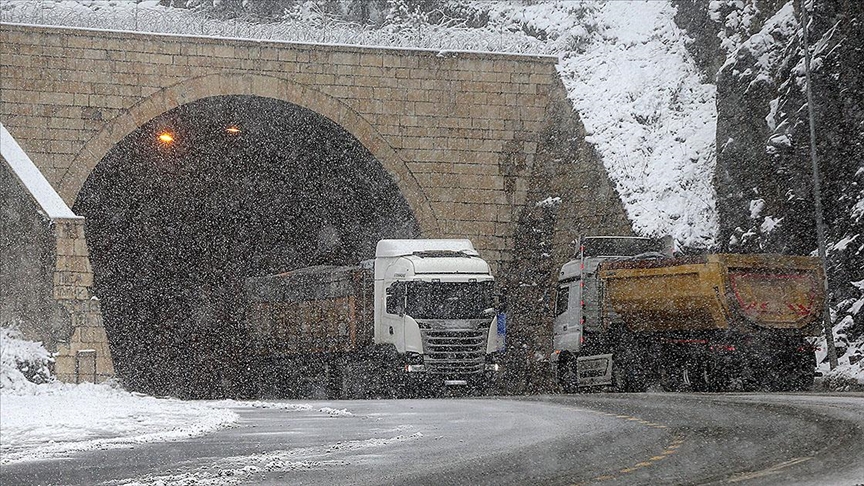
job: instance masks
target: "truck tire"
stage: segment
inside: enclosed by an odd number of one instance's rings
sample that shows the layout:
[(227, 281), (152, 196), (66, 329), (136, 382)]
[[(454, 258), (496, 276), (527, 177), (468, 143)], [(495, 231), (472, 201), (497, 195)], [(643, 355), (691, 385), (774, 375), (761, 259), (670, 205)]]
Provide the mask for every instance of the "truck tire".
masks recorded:
[(647, 391), (648, 385), (643, 369), (646, 363), (642, 360), (630, 353), (619, 353), (613, 356), (612, 377), (612, 384), (614, 391), (618, 392), (635, 393), (639, 393)]
[(336, 400), (345, 398), (346, 359), (340, 357), (336, 357), (327, 361), (325, 374), (326, 378), (326, 389), (327, 399)]
[(568, 352), (562, 352), (558, 358), (557, 369), (557, 380), (563, 393), (569, 394), (578, 393), (578, 388), (577, 361), (576, 356)]
[(707, 388), (707, 392), (720, 392), (735, 391), (735, 387), (730, 370), (730, 366), (722, 361), (715, 359), (711, 359), (706, 364), (706, 370), (708, 375)]
[(707, 362), (700, 358), (689, 357), (689, 358), (670, 361), (671, 365), (663, 367), (661, 370), (660, 384), (664, 391), (671, 392), (704, 392), (711, 391), (714, 384), (711, 374), (711, 370)]
[(814, 353), (797, 353), (788, 365), (783, 377), (781, 381), (782, 391), (808, 391), (812, 389), (814, 384), (815, 378), (816, 359)]
[(624, 393), (629, 391), (628, 387), (627, 372), (621, 363), (621, 360), (613, 358), (612, 377), (612, 385), (613, 391), (620, 393)]

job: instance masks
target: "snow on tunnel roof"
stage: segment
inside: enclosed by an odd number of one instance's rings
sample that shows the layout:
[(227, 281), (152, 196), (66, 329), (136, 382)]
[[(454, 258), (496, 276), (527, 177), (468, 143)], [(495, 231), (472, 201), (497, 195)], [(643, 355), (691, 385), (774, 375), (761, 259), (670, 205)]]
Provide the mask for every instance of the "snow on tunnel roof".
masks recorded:
[(466, 239), (385, 239), (379, 241), (376, 248), (376, 257), (394, 257), (411, 255), (417, 252), (442, 251), (462, 252), (469, 255), (476, 256), (480, 255), (474, 248), (470, 240)]
[(12, 172), (44, 213), (50, 218), (79, 219), (62, 199), (1, 122), (0, 124), (0, 154)]

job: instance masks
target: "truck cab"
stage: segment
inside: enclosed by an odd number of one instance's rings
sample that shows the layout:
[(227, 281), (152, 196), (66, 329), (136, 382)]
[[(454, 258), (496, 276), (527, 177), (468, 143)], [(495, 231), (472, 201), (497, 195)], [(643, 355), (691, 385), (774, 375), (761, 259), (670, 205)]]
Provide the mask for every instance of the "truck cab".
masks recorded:
[[(580, 238), (576, 258), (563, 265), (559, 273), (553, 328), (553, 350), (550, 360), (555, 375), (566, 391), (573, 391), (575, 384), (607, 383), (611, 380), (612, 366), (612, 356), (606, 352), (602, 337), (604, 330), (604, 319), (600, 285), (597, 273), (602, 263), (608, 261), (650, 258), (671, 258), (674, 250), (674, 243), (671, 237), (659, 239), (642, 237), (618, 236), (588, 236)], [(583, 361), (577, 381), (577, 361)], [(585, 355), (596, 355), (593, 359), (586, 361)]]
[(641, 237), (607, 236), (592, 236), (581, 238), (576, 258), (564, 264), (559, 272), (553, 335), (553, 362), (561, 352), (579, 353), (586, 343), (585, 334), (602, 331), (602, 320), (598, 281), (595, 277), (601, 262), (613, 260), (658, 257), (671, 258), (674, 248), (671, 238), (660, 239)]
[(448, 385), (462, 385), (488, 371), (498, 371), (495, 355), (503, 349), (503, 333), (498, 332), (495, 309), (494, 280), (489, 267), (468, 239), (413, 239), (409, 240), (380, 240), (376, 249), (374, 285), (375, 304), (374, 315), (374, 342), (379, 345), (393, 345), (404, 360), (404, 370), (410, 374), (424, 375)]

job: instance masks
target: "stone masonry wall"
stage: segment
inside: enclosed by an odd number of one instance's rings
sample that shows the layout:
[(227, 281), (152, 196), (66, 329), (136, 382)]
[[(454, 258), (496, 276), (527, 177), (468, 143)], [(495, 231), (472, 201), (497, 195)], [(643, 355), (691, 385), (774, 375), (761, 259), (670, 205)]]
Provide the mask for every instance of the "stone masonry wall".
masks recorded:
[(248, 94), (271, 97), (302, 105), (331, 118), (357, 137), (393, 176), (417, 216), (426, 237), (469, 237), (496, 269), (511, 256), (515, 209), (524, 204), (530, 172), (523, 167), (505, 165), (513, 151), (530, 158), (536, 153), (552, 88), (558, 79), (554, 57), (463, 53), (310, 45), (111, 32), (1, 24), (0, 46), (5, 54), (0, 59), (0, 117), (70, 206), (93, 166), (125, 135), (155, 116), (187, 102), (213, 95)]
[(565, 95), (563, 85), (558, 83), (552, 88), (560, 93), (551, 97), (546, 116), (547, 124), (541, 134), (536, 156), (531, 157), (531, 177), (525, 206), (518, 216), (513, 260), (504, 273), (508, 297), (508, 329), (507, 390), (512, 393), (550, 392), (554, 387), (549, 358), (552, 351), (555, 295), (559, 268), (574, 256), (575, 248), (574, 241), (585, 235), (632, 235), (632, 229), (622, 203), (613, 189), (599, 156), (585, 140), (584, 126)]
[(56, 378), (67, 382), (102, 381), (114, 375), (113, 364), (98, 302), (91, 292), (93, 276), (90, 266), (84, 232), (84, 219), (53, 219), (46, 217), (4, 162), (0, 160), (0, 262), (0, 325), (17, 327), (26, 339), (40, 342), (55, 356), (54, 371)]
[[(581, 234), (628, 234), (631, 229), (620, 201), (592, 147), (584, 141), (584, 130), (557, 75), (555, 57), (310, 45), (282, 42), (265, 42), (0, 24), (0, 117), (68, 204), (72, 204), (93, 167), (126, 135), (153, 118), (180, 105), (211, 96), (250, 95), (275, 98), (308, 108), (333, 120), (357, 138), (390, 173), (413, 210), (425, 237), (469, 237), (505, 285), (514, 288), (527, 281), (534, 283), (535, 294), (512, 298), (549, 304), (557, 268), (572, 255), (571, 242)], [(511, 328), (529, 357), (547, 355), (552, 341), (549, 305), (528, 305), (533, 310), (514, 317)], [(535, 230), (547, 232), (536, 248), (531, 237), (517, 249), (514, 243)], [(537, 210), (535, 203), (551, 196), (562, 200), (553, 210)], [(523, 369), (518, 379), (543, 381), (540, 369)], [(58, 275), (59, 292), (69, 295), (64, 283), (81, 275)], [(79, 259), (64, 259), (71, 267), (82, 268)]]

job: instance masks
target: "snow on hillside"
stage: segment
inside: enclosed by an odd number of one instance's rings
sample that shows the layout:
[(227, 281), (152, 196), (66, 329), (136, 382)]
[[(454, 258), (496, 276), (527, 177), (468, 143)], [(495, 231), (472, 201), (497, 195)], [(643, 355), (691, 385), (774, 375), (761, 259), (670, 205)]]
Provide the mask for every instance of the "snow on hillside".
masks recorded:
[(716, 117), (714, 86), (700, 83), (696, 68), (685, 48), (686, 38), (673, 22), (674, 8), (667, 2), (636, 2), (550, 1), (529, 5), (513, 2), (474, 1), (471, 5), (490, 14), (487, 26), (470, 29), (461, 24), (431, 25), (414, 15), (377, 29), (325, 18), (315, 9), (301, 9), (279, 22), (256, 25), (240, 19), (218, 20), (187, 10), (162, 7), (154, 0), (135, 5), (133, 0), (92, 0), (41, 2), (33, 0), (1, 0), (0, 21), (73, 26), (311, 42), (509, 52), (555, 54), (560, 56), (559, 70), (566, 88), (613, 180), (637, 232), (648, 235), (673, 234), (682, 245), (702, 247), (712, 245), (717, 226), (712, 176), (715, 163), (714, 140)]
[(541, 4), (528, 7), (507, 5), (496, 8), (499, 19), (518, 19), (551, 36), (547, 44), (561, 55), (559, 70), (567, 90), (610, 174), (638, 233), (659, 236), (670, 234), (686, 246), (706, 247), (712, 244), (717, 227), (713, 181), (715, 158), (714, 144), (716, 127), (715, 86), (701, 83), (696, 65), (686, 49), (686, 38), (674, 23), (675, 8), (667, 2), (576, 2), (575, 7), (558, 4)]

